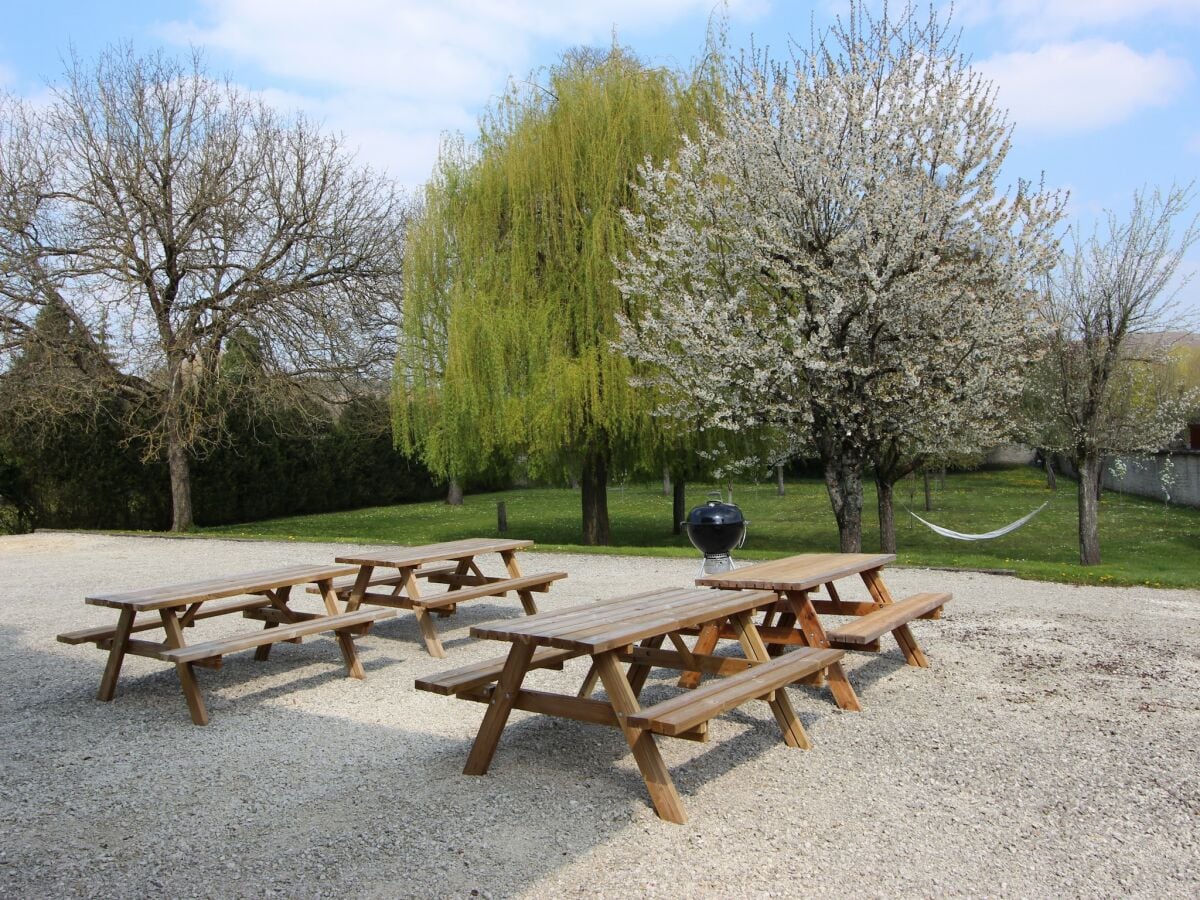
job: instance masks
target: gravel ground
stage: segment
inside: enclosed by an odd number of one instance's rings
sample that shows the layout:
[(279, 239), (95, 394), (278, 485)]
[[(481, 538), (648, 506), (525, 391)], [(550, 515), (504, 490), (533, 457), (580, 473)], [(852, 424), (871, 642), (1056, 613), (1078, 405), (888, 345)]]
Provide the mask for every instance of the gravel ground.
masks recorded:
[[(943, 588), (955, 594), (943, 620), (913, 623), (933, 668), (911, 669), (889, 638), (882, 654), (849, 654), (846, 668), (864, 706), (860, 713), (840, 713), (823, 691), (791, 688), (794, 705), (815, 746), (809, 752), (786, 749), (766, 704), (751, 704), (713, 721), (711, 742), (659, 741), (691, 820), (683, 827), (658, 821), (622, 737), (615, 731), (515, 712), (486, 778), (460, 774), (483, 707), (414, 690), (415, 677), (501, 653), (507, 646), (469, 638), (469, 625), (520, 613), (516, 600), (474, 601), (440, 624), (450, 659), (428, 657), (411, 614), (383, 622), (359, 644), (368, 679), (347, 679), (330, 636), (276, 648), (267, 664), (239, 653), (219, 671), (198, 670), (212, 724), (193, 727), (172, 668), (150, 659), (128, 658), (113, 704), (94, 700), (105, 657), (93, 647), (59, 645), (56, 632), (116, 621), (112, 611), (83, 605), (83, 595), (305, 561), (326, 562), (353, 546), (165, 539), (43, 533), (0, 538), (0, 569), (6, 589), (0, 617), (0, 896), (554, 897), (600, 896), (1197, 896), (1200, 892), (1200, 591), (1066, 587), (990, 575), (909, 569), (888, 570), (894, 595)], [(524, 571), (565, 570), (571, 575), (538, 600), (544, 610), (652, 587), (689, 584), (693, 561), (528, 553)], [(563, 671), (535, 673), (541, 685), (573, 690), (584, 665), (578, 660)], [(230, 617), (201, 624), (208, 632), (245, 627)], [(666, 675), (648, 683), (646, 698), (668, 695)]]

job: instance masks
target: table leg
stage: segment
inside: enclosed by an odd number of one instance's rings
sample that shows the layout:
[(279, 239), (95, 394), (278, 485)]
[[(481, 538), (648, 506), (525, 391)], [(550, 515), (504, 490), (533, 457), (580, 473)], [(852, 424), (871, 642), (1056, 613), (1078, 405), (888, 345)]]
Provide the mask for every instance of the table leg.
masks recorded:
[(135, 612), (130, 609), (121, 609), (119, 619), (98, 693), (98, 699), (102, 701), (111, 701), (114, 695), (116, 683), (123, 663), (127, 645), (135, 618)]
[[(702, 627), (692, 650), (693, 654), (702, 655), (711, 655), (717, 646), (720, 630), (720, 623), (707, 623)], [(701, 681), (702, 673), (698, 671), (691, 671), (682, 673), (677, 683), (679, 687), (690, 689), (697, 687)]]
[[(768, 702), (782, 731), (785, 742), (788, 746), (804, 749), (810, 749), (812, 745), (802, 725), (796, 716), (785, 688), (780, 688), (772, 692)], [(732, 617), (732, 623), (737, 631), (739, 643), (747, 659), (765, 663), (771, 658), (766, 647), (753, 622), (752, 612), (741, 612)]]
[[(651, 665), (643, 663), (635, 663), (629, 666), (626, 676), (635, 697), (639, 697), (651, 670)], [(658, 635), (646, 639), (641, 642), (641, 646), (653, 649), (659, 649), (665, 640), (665, 635)]]
[[(336, 630), (334, 634), (339, 645), (349, 676), (360, 680), (365, 678), (365, 673), (358, 657), (353, 637), (348, 630)], [(323, 579), (316, 582), (323, 598), (327, 614), (331, 616), (338, 615), (337, 595), (334, 589), (332, 579)]]
[[(929, 663), (906, 622), (891, 632), (910, 666), (929, 668)], [(861, 578), (875, 601), (881, 605), (892, 604), (894, 600), (882, 579), (879, 568), (861, 572)]]
[[(510, 578), (519, 578), (522, 574), (517, 559), (515, 551), (507, 550), (500, 553)], [(533, 615), (539, 612), (531, 590), (517, 590), (518, 596), (522, 604), (524, 612), (528, 615)]]
[[(797, 626), (804, 638), (807, 646), (828, 648), (830, 643), (806, 591), (788, 591), (785, 595), (795, 615)], [(840, 662), (833, 662), (826, 670), (829, 686), (836, 703), (843, 711), (860, 711), (861, 709), (856, 693), (846, 677)]]
[[(195, 677), (192, 663), (176, 663), (177, 672), (192, 720), (197, 725), (206, 725), (208, 721), (208, 714)], [(160, 615), (166, 636), (166, 642), (169, 648), (179, 648), (185, 645), (181, 626), (174, 610), (168, 608), (160, 610)]]
[(585, 699), (590, 697), (594, 690), (599, 678), (599, 672), (594, 659), (590, 665), (583, 682), (577, 693), (577, 697)]
[(346, 612), (356, 611), (360, 607), (373, 573), (374, 566), (368, 565), (361, 565), (356, 580), (347, 599), (346, 606)]
[[(429, 610), (421, 605), (420, 598), (421, 594), (415, 567), (402, 567), (404, 593), (410, 603), (423, 637), (428, 653), (437, 658), (445, 658), (446, 655)], [(458, 567), (462, 568), (462, 562)]]
[(627, 717), (640, 709), (636, 696), (613, 651), (595, 657), (596, 665), (621, 728), (645, 782), (658, 815), (665, 820), (681, 824), (686, 823), (687, 815), (651, 732), (628, 726)]
[[(290, 596), (291, 586), (287, 585), (275, 591), (266, 591), (262, 593), (271, 604), (278, 611), (290, 622), (295, 620), (291, 610), (286, 605)], [(255, 661), (268, 661), (272, 644), (264, 644), (255, 649)], [(278, 623), (274, 621), (265, 621), (264, 630), (278, 627)]]
[(514, 643), (489, 701), (488, 706), (463, 771), (467, 775), (481, 775), (486, 774), (522, 683), (534, 650), (533, 644)]

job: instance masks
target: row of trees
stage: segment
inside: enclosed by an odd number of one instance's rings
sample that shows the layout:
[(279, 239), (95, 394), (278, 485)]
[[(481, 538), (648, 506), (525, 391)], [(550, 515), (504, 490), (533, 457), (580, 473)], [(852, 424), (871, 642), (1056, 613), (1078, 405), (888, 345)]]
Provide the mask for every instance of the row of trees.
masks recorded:
[[(1190, 227), (1172, 244), (1172, 227), (1191, 199), (1187, 189), (1139, 195), (1128, 226), (1110, 219), (1108, 235), (1070, 233), (1065, 254), (1058, 238), (1066, 196), (1023, 181), (1006, 193), (999, 182), (1012, 131), (992, 89), (960, 56), (948, 20), (931, 13), (871, 16), (863, 3), (851, 0), (848, 17), (783, 63), (757, 52), (727, 62), (717, 46), (687, 74), (647, 68), (623, 50), (568, 56), (543, 83), (517, 86), (500, 102), (474, 145), (448, 141), (413, 232), (404, 333), (394, 383), (397, 433), (439, 473), (455, 477), (484, 460), (529, 454), (543, 473), (565, 468), (582, 478), (585, 541), (605, 543), (604, 480), (617, 469), (655, 471), (662, 459), (757, 459), (764, 465), (800, 453), (819, 457), (845, 552), (860, 548), (864, 477), (877, 481), (884, 550), (895, 548), (892, 485), (913, 469), (1017, 436), (1070, 453), (1080, 467), (1081, 560), (1097, 562), (1094, 492), (1103, 453), (1152, 445), (1177, 426), (1184, 398), (1141, 370), (1131, 391), (1126, 338), (1156, 324), (1159, 302), (1196, 231)], [(1113, 428), (1118, 405), (1133, 398), (1141, 419)]]

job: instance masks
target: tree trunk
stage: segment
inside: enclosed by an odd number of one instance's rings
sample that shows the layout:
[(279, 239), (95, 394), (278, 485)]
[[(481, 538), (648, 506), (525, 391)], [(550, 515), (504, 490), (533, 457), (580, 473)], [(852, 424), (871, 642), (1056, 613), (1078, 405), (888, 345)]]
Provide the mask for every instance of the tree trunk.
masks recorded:
[(445, 504), (453, 506), (463, 506), (463, 490), (459, 482), (455, 478), (450, 478)]
[(1047, 487), (1052, 490), (1056, 491), (1057, 487), (1052, 455), (1047, 452), (1044, 456), (1044, 463), (1047, 479)]
[(673, 489), (672, 513), (673, 519), (672, 534), (678, 535), (682, 533), (682, 524), (687, 514), (685, 495), (685, 482), (681, 477), (674, 482)]
[(876, 481), (878, 504), (878, 514), (880, 534), (880, 550), (884, 553), (896, 553), (896, 541), (893, 496), (894, 484), (876, 476)]
[(777, 496), (781, 497), (785, 496), (785, 491), (784, 468), (782, 464), (776, 464)]
[(840, 552), (861, 552), (862, 505), (863, 501), (862, 468), (860, 464), (839, 460), (824, 464), (824, 478), (839, 530)]
[(172, 531), (177, 532), (187, 531), (193, 528), (194, 524), (190, 480), (190, 465), (183, 439), (174, 426), (170, 426), (168, 440), (168, 461), (172, 502)]
[(580, 480), (582, 505), (583, 529), (583, 541), (585, 545), (610, 545), (611, 536), (607, 504), (607, 460), (601, 453), (590, 453), (585, 456)]
[(670, 474), (670, 470), (668, 466), (663, 466), (663, 496), (671, 496), (672, 484)]
[(1098, 530), (1098, 504), (1101, 486), (1102, 458), (1097, 455), (1085, 455), (1075, 461), (1079, 471), (1078, 492), (1078, 509), (1080, 561), (1082, 565), (1100, 565), (1101, 559)]
[(924, 487), (924, 497), (925, 511), (932, 511), (931, 494), (931, 488), (928, 470), (922, 470)]

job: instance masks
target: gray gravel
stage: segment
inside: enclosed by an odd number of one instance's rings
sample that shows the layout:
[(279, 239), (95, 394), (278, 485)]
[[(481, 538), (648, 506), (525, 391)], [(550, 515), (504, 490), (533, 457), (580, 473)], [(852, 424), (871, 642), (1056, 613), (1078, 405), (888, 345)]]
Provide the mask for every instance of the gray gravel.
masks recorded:
[[(840, 713), (822, 691), (792, 688), (793, 702), (815, 746), (808, 752), (785, 748), (766, 704), (752, 704), (713, 722), (711, 743), (659, 741), (691, 819), (682, 828), (658, 820), (619, 732), (515, 712), (487, 777), (459, 774), (483, 707), (414, 690), (415, 677), (497, 654), (507, 647), (469, 638), (470, 624), (520, 614), (516, 600), (476, 601), (440, 623), (450, 659), (426, 656), (411, 614), (384, 622), (359, 645), (368, 680), (347, 680), (331, 637), (276, 647), (267, 664), (240, 653), (218, 671), (198, 670), (213, 721), (205, 728), (192, 727), (173, 669), (153, 660), (129, 658), (113, 704), (94, 700), (105, 657), (93, 647), (59, 645), (56, 632), (114, 621), (113, 612), (82, 604), (84, 594), (305, 561), (328, 561), (353, 546), (43, 534), (0, 538), (0, 640), (0, 896), (79, 896), (666, 896), (1196, 896), (1199, 892), (1200, 591), (1067, 587), (978, 574), (895, 568), (887, 578), (897, 597), (921, 589), (949, 589), (956, 596), (943, 620), (914, 623), (933, 668), (911, 669), (888, 638), (882, 655), (850, 655), (846, 669), (864, 704), (861, 713)], [(649, 587), (688, 584), (694, 561), (528, 553), (524, 571), (563, 569), (571, 574), (538, 600), (545, 610)], [(561, 673), (536, 673), (542, 685), (571, 690), (582, 675), (579, 660)], [(648, 683), (647, 698), (666, 696), (672, 688), (665, 675)], [(209, 632), (245, 627), (232, 617), (201, 625)]]

